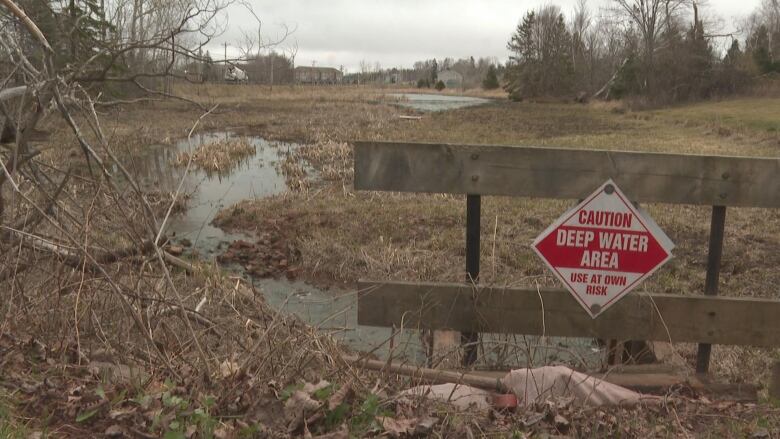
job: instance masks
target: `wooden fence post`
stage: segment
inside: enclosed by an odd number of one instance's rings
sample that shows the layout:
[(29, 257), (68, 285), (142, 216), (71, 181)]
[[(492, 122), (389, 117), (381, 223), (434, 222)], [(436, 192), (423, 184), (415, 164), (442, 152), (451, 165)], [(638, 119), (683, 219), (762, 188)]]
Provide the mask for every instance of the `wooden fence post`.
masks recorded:
[[(478, 283), (480, 270), (480, 244), (481, 210), (481, 197), (478, 195), (467, 195), (466, 220), (466, 279), (467, 283), (475, 285)], [(478, 348), (479, 334), (469, 332), (461, 334), (461, 342), (464, 347), (463, 366), (470, 366), (476, 362), (478, 353)]]
[[(726, 206), (713, 206), (712, 210), (708, 257), (707, 270), (705, 284), (705, 295), (714, 296), (718, 294), (718, 287), (724, 235), (726, 212)], [(697, 373), (707, 373), (709, 366), (711, 350), (711, 344), (701, 343), (698, 348), (696, 369)]]

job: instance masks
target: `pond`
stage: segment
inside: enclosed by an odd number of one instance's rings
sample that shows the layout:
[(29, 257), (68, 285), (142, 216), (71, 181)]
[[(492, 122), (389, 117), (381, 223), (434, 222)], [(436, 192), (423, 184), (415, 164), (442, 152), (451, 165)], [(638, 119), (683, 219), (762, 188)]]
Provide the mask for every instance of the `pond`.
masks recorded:
[(430, 112), (444, 111), (486, 104), (492, 101), (488, 99), (465, 96), (459, 96), (439, 94), (396, 93), (389, 96), (400, 99), (396, 105), (414, 109), (419, 111)]
[[(144, 154), (133, 158), (130, 164), (141, 184), (148, 189), (164, 192), (174, 192), (181, 182), (182, 192), (188, 196), (186, 207), (169, 220), (166, 232), (175, 242), (189, 241), (187, 252), (196, 252), (201, 258), (212, 261), (235, 240), (255, 241), (255, 237), (241, 233), (229, 233), (211, 224), (215, 215), (222, 209), (244, 200), (281, 195), (289, 190), (284, 177), (276, 165), (300, 144), (271, 142), (258, 137), (248, 137), (256, 152), (226, 174), (211, 174), (193, 168), (185, 175), (184, 168), (174, 164), (178, 155), (196, 148), (204, 143), (238, 136), (230, 131), (193, 136), (191, 146), (186, 139), (170, 146), (160, 145), (149, 148)], [(355, 350), (372, 353), (384, 359), (392, 352), (392, 357), (423, 365), (426, 357), (425, 343), (421, 331), (405, 330), (395, 336), (392, 345), (388, 340), (391, 334), (391, 329), (357, 325), (357, 292), (332, 289), (321, 289), (301, 281), (282, 278), (252, 278), (239, 266), (230, 264), (224, 268), (235, 271), (262, 291), (269, 304), (278, 309), (295, 314), (311, 325), (329, 332)], [(536, 364), (555, 362), (596, 364), (601, 356), (588, 339), (549, 339), (541, 340), (537, 337), (503, 336), (484, 334), (482, 340), (487, 352), (490, 346), (499, 349), (510, 344), (523, 347), (524, 352), (512, 362), (522, 365), (530, 355)], [(491, 350), (487, 355), (495, 360), (498, 354)], [(315, 171), (309, 167), (308, 172), (313, 175)]]
[[(252, 239), (249, 235), (238, 233), (228, 233), (212, 225), (213, 219), (220, 210), (247, 199), (255, 199), (285, 193), (288, 189), (284, 176), (274, 167), (297, 144), (278, 142), (269, 142), (253, 136), (250, 140), (257, 152), (240, 163), (227, 174), (207, 173), (192, 166), (183, 181), (182, 191), (187, 197), (185, 211), (170, 218), (165, 232), (177, 241), (187, 239), (200, 254), (208, 256), (214, 255), (225, 244), (237, 239)], [(151, 147), (145, 154), (135, 160), (140, 161), (137, 167), (141, 185), (163, 192), (174, 192), (185, 175), (185, 168), (173, 164), (179, 154), (196, 148), (202, 144), (232, 137), (233, 133), (221, 132), (193, 136), (191, 147), (186, 139), (171, 146), (159, 145)]]

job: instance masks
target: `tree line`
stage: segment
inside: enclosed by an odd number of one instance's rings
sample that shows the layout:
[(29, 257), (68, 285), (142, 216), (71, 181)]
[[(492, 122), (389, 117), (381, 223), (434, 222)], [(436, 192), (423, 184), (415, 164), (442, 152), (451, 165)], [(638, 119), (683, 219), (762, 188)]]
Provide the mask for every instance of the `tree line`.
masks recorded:
[[(557, 5), (549, 5), (528, 11), (520, 21), (507, 44), (511, 55), (503, 82), (511, 98), (517, 100), (540, 97), (615, 98), (638, 98), (650, 103), (663, 103), (701, 99), (740, 92), (762, 76), (780, 71), (780, 8), (777, 0), (767, 0), (739, 26), (743, 35), (720, 34), (714, 25), (703, 19), (702, 6), (694, 0), (614, 0), (596, 16), (585, 0), (581, 0), (568, 19)], [(717, 41), (730, 38), (727, 50), (718, 50)]]
[(438, 83), (438, 73), (447, 70), (457, 71), (464, 78), (461, 87), (465, 89), (478, 87), (499, 88), (498, 77), (503, 74), (504, 66), (494, 57), (485, 57), (475, 58), (471, 56), (464, 58), (456, 59), (449, 57), (439, 59), (433, 58), (414, 62), (411, 68), (383, 68), (379, 62), (373, 64), (361, 60), (359, 71), (345, 74), (344, 81), (351, 84), (397, 84), (422, 88), (434, 88)]
[[(225, 9), (235, 0), (178, 0), (174, 2), (161, 2), (154, 0), (14, 0), (52, 45), (54, 68), (70, 79), (88, 88), (99, 88), (106, 95), (125, 95), (133, 91), (156, 94), (172, 94), (172, 79), (192, 81), (222, 80), (226, 63), (239, 64), (257, 81), (272, 83), (292, 82), (297, 43), (275, 51), (295, 30), (282, 25), (282, 30), (270, 38), (260, 32), (243, 34), (243, 40), (237, 43), (241, 51), (240, 57), (228, 59), (220, 54), (213, 56), (205, 49), (227, 29)], [(0, 80), (21, 84), (29, 80), (17, 66), (24, 61), (39, 65), (43, 57), (40, 46), (35, 43), (6, 8), (0, 7), (0, 29), (8, 36), (0, 44)], [(250, 4), (239, 2), (257, 18)], [(26, 59), (19, 59), (18, 53), (23, 53)]]

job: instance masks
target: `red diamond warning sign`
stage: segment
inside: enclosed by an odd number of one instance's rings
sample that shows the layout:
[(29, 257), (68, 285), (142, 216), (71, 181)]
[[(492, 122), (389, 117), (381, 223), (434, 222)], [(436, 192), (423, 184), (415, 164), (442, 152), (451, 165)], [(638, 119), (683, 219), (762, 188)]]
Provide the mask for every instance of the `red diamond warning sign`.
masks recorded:
[(564, 214), (534, 241), (533, 248), (548, 266), (593, 318), (597, 316), (629, 292), (671, 258), (674, 245), (647, 213), (637, 209), (610, 179), (578, 205)]

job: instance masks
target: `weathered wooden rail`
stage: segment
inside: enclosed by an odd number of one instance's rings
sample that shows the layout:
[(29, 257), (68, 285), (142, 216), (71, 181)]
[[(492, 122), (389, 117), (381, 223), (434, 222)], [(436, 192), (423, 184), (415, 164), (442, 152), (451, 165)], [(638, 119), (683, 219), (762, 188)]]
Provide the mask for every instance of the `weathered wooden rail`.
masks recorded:
[[(467, 284), (416, 284), (397, 282), (361, 282), (358, 304), (358, 324), (374, 326), (399, 326), (458, 330), (464, 333), (464, 341), (474, 341), (477, 332), (516, 333), (538, 335), (700, 342), (697, 371), (707, 372), (711, 344), (727, 344), (778, 347), (780, 341), (780, 301), (748, 298), (716, 297), (727, 206), (774, 208), (780, 207), (780, 159), (529, 147), (375, 142), (356, 142), (355, 147), (355, 188), (359, 190), (461, 194), (467, 195)], [(492, 195), (580, 200), (610, 177), (634, 202), (703, 205), (712, 206), (712, 219), (704, 296), (631, 293), (595, 320), (590, 318), (564, 289), (507, 289), (479, 287), (479, 232), (480, 196)], [(466, 363), (474, 360), (475, 351), (466, 351)]]
[(678, 204), (778, 208), (780, 204), (780, 159), (735, 157), (552, 148), (501, 146), (482, 146), (410, 143), (358, 142), (355, 147), (355, 188), (361, 190), (531, 197), (561, 199), (581, 199), (609, 178), (613, 179), (622, 190), (636, 201)]
[(465, 284), (385, 282), (359, 282), (358, 320), (360, 324), (373, 326), (418, 328), (435, 330), (444, 328), (470, 333), (486, 332), (571, 337), (589, 337), (607, 339), (628, 339), (771, 347), (780, 345), (780, 301), (766, 299), (693, 296), (689, 295), (630, 293), (596, 319), (592, 319), (582, 308), (568, 291), (561, 289), (475, 287)]

